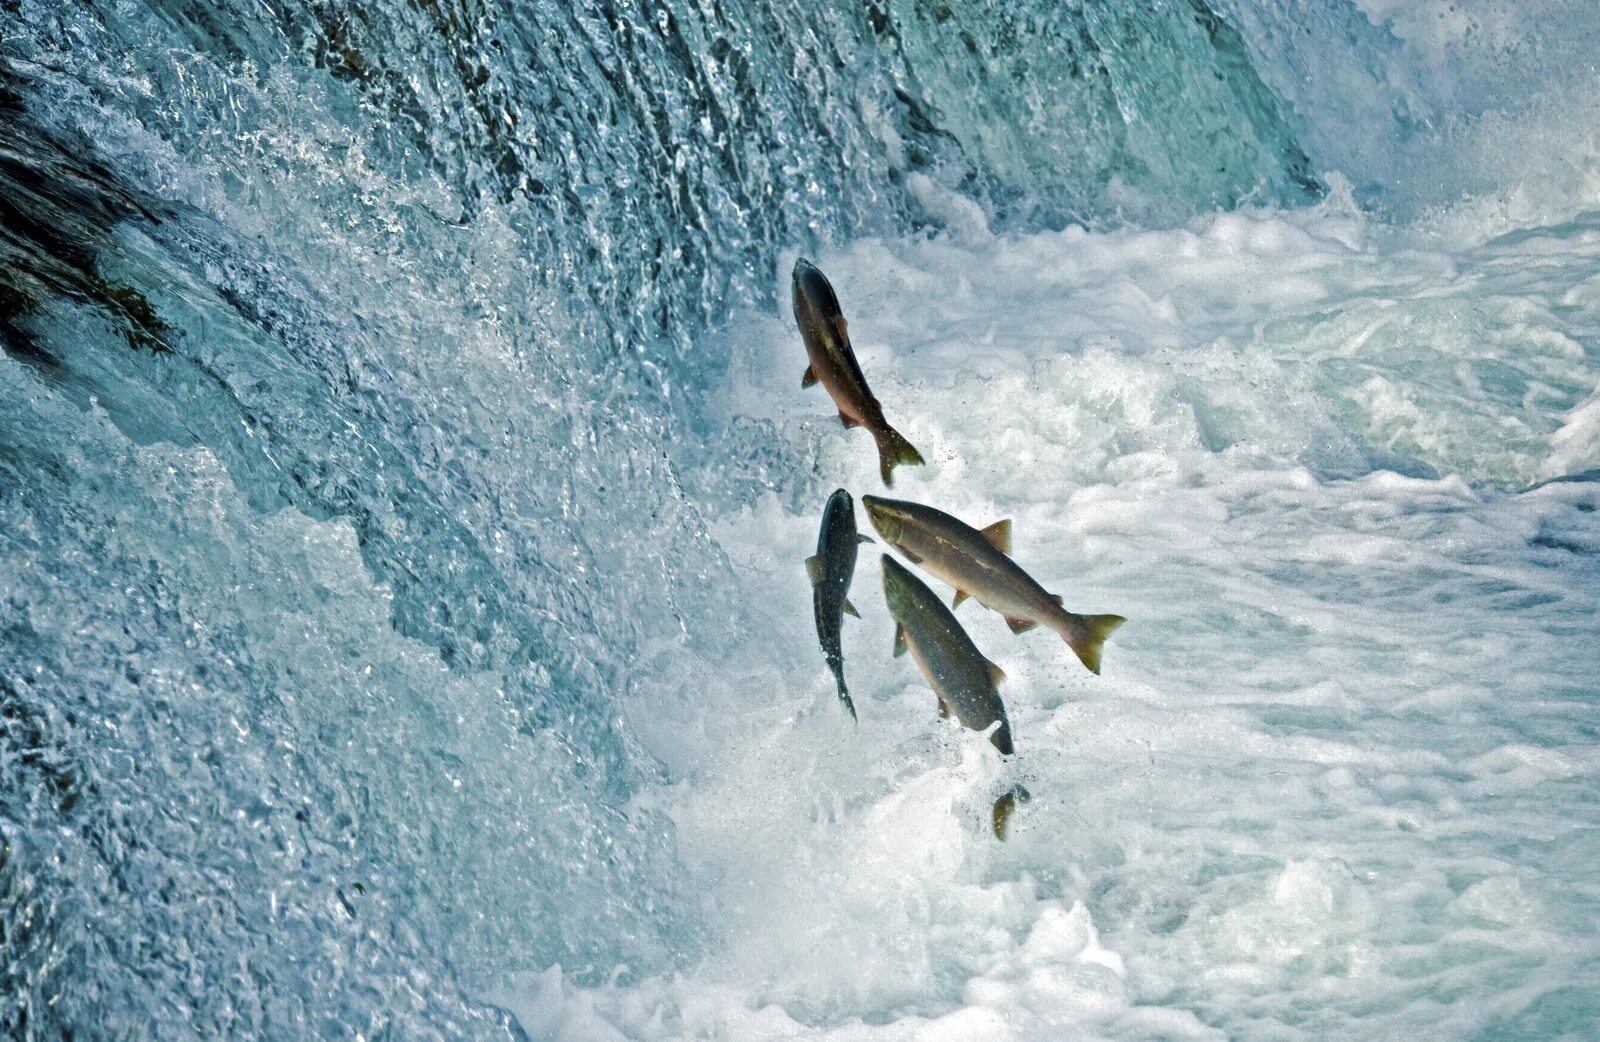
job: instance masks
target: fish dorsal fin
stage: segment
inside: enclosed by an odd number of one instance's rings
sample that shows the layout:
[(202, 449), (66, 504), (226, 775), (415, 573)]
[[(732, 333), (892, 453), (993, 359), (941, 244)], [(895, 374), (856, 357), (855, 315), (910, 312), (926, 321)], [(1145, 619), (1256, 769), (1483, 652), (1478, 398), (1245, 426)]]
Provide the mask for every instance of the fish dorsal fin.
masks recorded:
[(992, 683), (997, 687), (1003, 683), (1008, 679), (1006, 673), (996, 664), (991, 661), (987, 662), (987, 671)]
[(806, 389), (818, 383), (818, 378), (812, 366), (808, 366), (803, 375), (801, 385), (802, 389)]
[(1064, 598), (1060, 595), (1051, 595), (1051, 599), (1059, 606), (1064, 605)]
[(966, 599), (970, 596), (966, 591), (957, 588), (952, 601), (952, 609), (956, 608)]
[(1036, 627), (1038, 623), (1032, 620), (1022, 619), (1018, 618), (1006, 617), (1005, 621), (1014, 634), (1018, 634), (1026, 632)]
[(860, 619), (860, 614), (850, 601), (847, 599), (843, 602), (842, 611)]
[(894, 657), (899, 657), (906, 653), (907, 649), (907, 639), (904, 625), (897, 622), (894, 635), (893, 654)]
[(849, 342), (847, 322), (844, 316), (841, 314), (836, 316), (834, 320), (837, 333), (841, 341), (845, 343)]
[(994, 523), (983, 529), (981, 533), (988, 542), (1003, 553), (1009, 555), (1012, 551), (1012, 528), (1010, 519), (1004, 519)]
[(812, 555), (805, 560), (805, 565), (812, 585), (815, 586), (819, 584), (823, 577), (823, 563), (820, 555)]
[(874, 544), (875, 540), (870, 536), (857, 532), (857, 538), (858, 542), (864, 544)]

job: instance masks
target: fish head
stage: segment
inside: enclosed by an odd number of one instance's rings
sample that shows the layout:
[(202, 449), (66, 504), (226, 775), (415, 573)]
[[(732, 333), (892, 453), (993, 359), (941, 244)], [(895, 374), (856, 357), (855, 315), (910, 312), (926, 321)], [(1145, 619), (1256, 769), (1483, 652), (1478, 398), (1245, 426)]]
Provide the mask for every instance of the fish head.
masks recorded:
[(859, 537), (852, 497), (846, 490), (840, 488), (830, 496), (823, 513), (822, 526), (818, 544), (818, 555), (847, 555), (850, 567), (854, 567)]
[(898, 545), (907, 517), (902, 507), (895, 500), (888, 500), (872, 495), (864, 495), (861, 501), (874, 527), (886, 541), (893, 545)]
[(792, 273), (793, 305), (796, 316), (804, 321), (803, 316), (810, 316), (813, 320), (823, 323), (829, 322), (840, 313), (838, 301), (831, 284), (821, 271), (804, 258), (797, 258)]
[(898, 620), (908, 615), (910, 602), (913, 592), (913, 586), (917, 581), (906, 568), (886, 554), (881, 556), (881, 573), (885, 598), (891, 613)]

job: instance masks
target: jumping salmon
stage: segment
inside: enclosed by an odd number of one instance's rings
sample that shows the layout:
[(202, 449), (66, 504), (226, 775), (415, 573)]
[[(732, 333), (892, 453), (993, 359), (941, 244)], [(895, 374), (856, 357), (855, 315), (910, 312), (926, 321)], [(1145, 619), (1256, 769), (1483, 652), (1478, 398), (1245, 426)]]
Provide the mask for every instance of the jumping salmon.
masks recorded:
[(887, 423), (881, 406), (872, 394), (854, 354), (847, 332), (847, 326), (832, 286), (820, 270), (802, 258), (797, 260), (792, 273), (793, 310), (810, 362), (802, 380), (802, 389), (821, 382), (832, 398), (846, 427), (864, 426), (876, 439), (883, 482), (892, 486), (892, 469), (899, 464), (921, 465), (924, 461), (915, 448)]
[(964, 726), (982, 732), (999, 721), (989, 739), (1001, 753), (1008, 756), (1014, 751), (1008, 719), (996, 687), (1006, 675), (980, 653), (948, 607), (922, 582), (886, 554), (882, 559), (882, 579), (886, 601), (896, 624), (894, 654), (898, 656), (909, 650), (937, 697), (941, 716), (955, 715)]
[(871, 542), (871, 538), (858, 533), (852, 499), (847, 491), (840, 489), (832, 494), (825, 508), (817, 545), (817, 553), (805, 562), (812, 583), (814, 614), (817, 634), (829, 668), (836, 680), (839, 697), (855, 720), (856, 711), (844, 680), (841, 635), (843, 613), (860, 616), (847, 597), (860, 542)]
[(1022, 633), (1042, 623), (1060, 634), (1090, 671), (1099, 674), (1103, 640), (1126, 619), (1117, 615), (1078, 615), (1064, 609), (1061, 597), (1048, 593), (1008, 556), (1011, 550), (1011, 525), (1006, 519), (980, 531), (941, 511), (918, 503), (867, 496), (862, 501), (874, 526), (885, 540), (915, 562), (956, 588), (952, 608), (970, 595), (1004, 616), (1013, 633)]

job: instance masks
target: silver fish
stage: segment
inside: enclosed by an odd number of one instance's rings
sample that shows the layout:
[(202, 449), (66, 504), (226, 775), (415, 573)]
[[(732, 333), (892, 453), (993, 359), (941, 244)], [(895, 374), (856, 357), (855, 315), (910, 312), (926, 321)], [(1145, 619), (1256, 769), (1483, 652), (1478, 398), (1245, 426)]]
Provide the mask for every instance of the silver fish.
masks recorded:
[(862, 501), (873, 524), (883, 538), (916, 563), (956, 588), (952, 608), (969, 596), (1003, 615), (1013, 632), (1020, 633), (1042, 624), (1058, 632), (1092, 673), (1100, 673), (1102, 644), (1108, 635), (1126, 620), (1120, 615), (1079, 615), (1064, 609), (1061, 597), (1049, 593), (1011, 559), (1011, 525), (1006, 519), (980, 531), (941, 511), (925, 505), (867, 495)]

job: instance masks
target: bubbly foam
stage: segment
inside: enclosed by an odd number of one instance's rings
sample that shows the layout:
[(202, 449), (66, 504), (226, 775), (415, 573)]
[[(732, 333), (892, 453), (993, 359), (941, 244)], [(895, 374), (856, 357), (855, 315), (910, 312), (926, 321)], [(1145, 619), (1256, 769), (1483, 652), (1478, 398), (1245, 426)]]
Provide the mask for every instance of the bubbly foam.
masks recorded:
[[(1582, 736), (1592, 709), (1597, 563), (1593, 539), (1573, 540), (1600, 504), (1595, 485), (1576, 480), (1517, 490), (1592, 465), (1594, 309), (1567, 307), (1600, 273), (1600, 226), (1580, 221), (1454, 252), (1377, 231), (1337, 198), (1313, 210), (1211, 216), (1177, 230), (865, 242), (823, 261), (843, 300), (861, 363), (890, 416), (930, 461), (899, 473), (894, 494), (935, 504), (977, 525), (1012, 517), (1017, 560), (1076, 611), (1127, 614), (1095, 679), (1046, 631), (1017, 636), (974, 601), (957, 613), (987, 655), (1003, 666), (1019, 757), (1002, 765), (981, 737), (936, 719), (933, 697), (906, 659), (892, 659), (875, 553), (863, 552), (852, 592), (864, 620), (845, 625), (846, 670), (862, 716), (856, 728), (837, 709), (811, 633), (805, 572), (822, 500), (834, 485), (876, 492), (875, 455), (863, 432), (842, 430), (820, 392), (796, 391), (804, 356), (787, 321), (755, 313), (735, 324), (729, 410), (762, 423), (811, 473), (802, 496), (763, 495), (711, 524), (736, 578), (724, 594), (746, 637), (712, 658), (664, 645), (644, 663), (629, 720), (668, 769), (668, 782), (639, 799), (675, 820), (680, 855), (713, 912), (716, 940), (678, 976), (584, 990), (550, 968), (501, 997), (535, 1038), (957, 1039), (1386, 1037), (1409, 1030), (1517, 1030), (1543, 1001), (1571, 1019), (1597, 1012), (1561, 989), (1600, 974), (1599, 903), (1567, 875), (1598, 824), (1591, 778), (1600, 758)], [(1007, 844), (987, 832), (988, 803), (1018, 778), (1033, 791)]]

